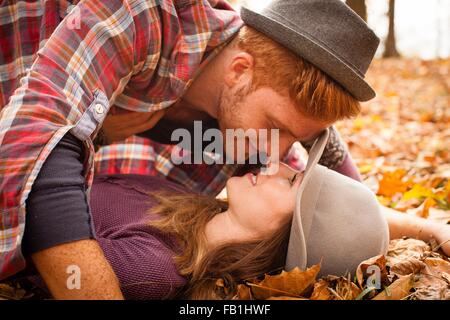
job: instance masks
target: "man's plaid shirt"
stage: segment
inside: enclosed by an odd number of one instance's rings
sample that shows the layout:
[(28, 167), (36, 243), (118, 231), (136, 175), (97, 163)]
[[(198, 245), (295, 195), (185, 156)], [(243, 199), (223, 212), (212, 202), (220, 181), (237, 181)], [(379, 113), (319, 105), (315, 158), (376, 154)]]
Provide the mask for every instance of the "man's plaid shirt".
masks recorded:
[[(221, 50), (243, 24), (237, 13), (223, 0), (213, 8), (207, 0), (30, 0), (26, 1), (6, 0), (0, 3), (0, 266), (0, 280), (23, 269), (26, 265), (20, 248), (25, 225), (26, 201), (32, 186), (45, 160), (64, 135), (69, 131), (83, 142), (86, 150), (84, 162), (88, 196), (95, 173), (126, 173), (160, 175), (201, 193), (216, 194), (223, 188), (228, 178), (241, 172), (244, 167), (236, 165), (175, 165), (169, 160), (174, 146), (160, 144), (145, 138), (134, 136), (122, 142), (103, 147), (95, 154), (93, 140), (99, 131), (106, 115), (125, 111), (150, 112), (169, 107), (182, 96), (199, 70)], [(338, 166), (345, 156), (337, 134), (328, 149), (328, 167)]]

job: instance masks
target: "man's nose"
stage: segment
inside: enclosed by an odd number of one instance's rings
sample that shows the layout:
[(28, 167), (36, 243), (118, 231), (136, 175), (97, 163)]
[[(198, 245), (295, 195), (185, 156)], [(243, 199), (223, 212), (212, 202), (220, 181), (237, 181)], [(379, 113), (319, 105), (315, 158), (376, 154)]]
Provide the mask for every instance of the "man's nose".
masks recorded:
[[(288, 153), (293, 145), (297, 140), (295, 139), (288, 139), (290, 140), (284, 139), (286, 140), (281, 140), (277, 143), (273, 144), (272, 143), (268, 144), (266, 153), (267, 157), (271, 161), (282, 161), (288, 154)], [(278, 150), (274, 150), (273, 148), (278, 148)], [(273, 159), (276, 158), (278, 159)]]

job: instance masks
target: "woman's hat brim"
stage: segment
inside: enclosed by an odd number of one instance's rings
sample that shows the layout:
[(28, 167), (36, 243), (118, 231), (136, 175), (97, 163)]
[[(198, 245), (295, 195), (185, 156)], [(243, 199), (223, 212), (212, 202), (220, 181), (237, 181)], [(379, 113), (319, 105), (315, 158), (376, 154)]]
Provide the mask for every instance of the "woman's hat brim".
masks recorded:
[[(309, 230), (313, 217), (314, 210), (309, 210), (310, 207), (314, 208), (314, 204), (316, 203), (323, 177), (320, 170), (316, 170), (319, 161), (327, 144), (329, 137), (329, 129), (326, 129), (318, 138), (310, 150), (308, 160), (302, 181), (296, 195), (296, 201), (291, 228), (287, 255), (286, 260), (286, 269), (290, 270), (295, 267), (305, 269), (307, 264), (307, 246), (306, 239), (308, 238)], [(304, 197), (305, 192), (308, 196)]]

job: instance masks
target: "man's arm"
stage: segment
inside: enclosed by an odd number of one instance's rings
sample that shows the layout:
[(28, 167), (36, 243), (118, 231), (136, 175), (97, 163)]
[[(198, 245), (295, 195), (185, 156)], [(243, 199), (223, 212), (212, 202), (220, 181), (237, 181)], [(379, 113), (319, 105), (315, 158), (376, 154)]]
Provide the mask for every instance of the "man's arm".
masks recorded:
[[(26, 265), (20, 248), (25, 223), (27, 198), (44, 163), (65, 134), (69, 131), (82, 142), (87, 152), (86, 156), (83, 160), (86, 188), (92, 182), (94, 153), (91, 139), (95, 137), (115, 97), (120, 94), (131, 79), (138, 76), (145, 69), (145, 76), (151, 78), (154, 70), (144, 65), (151, 48), (156, 51), (160, 50), (159, 45), (151, 46), (152, 36), (150, 30), (159, 23), (157, 11), (149, 1), (105, 0), (89, 0), (80, 2), (61, 23), (37, 54), (32, 66), (21, 80), (21, 85), (10, 99), (10, 103), (1, 110), (0, 125), (0, 279), (7, 277), (23, 269)], [(69, 211), (60, 207), (60, 212)]]
[[(47, 286), (55, 299), (75, 299), (79, 300), (94, 299), (113, 299), (118, 300), (123, 298), (122, 294), (119, 288), (119, 283), (116, 276), (98, 244), (96, 240), (81, 240), (50, 248), (32, 255), (32, 260)], [(79, 289), (71, 287), (72, 277), (78, 277), (78, 270), (80, 275)], [(77, 279), (73, 279), (75, 285)]]
[[(22, 248), (26, 256), (30, 255), (37, 269), (49, 288), (54, 298), (59, 299), (121, 299), (122, 296), (116, 276), (95, 239), (96, 237), (86, 193), (86, 183), (84, 178), (82, 161), (84, 157), (83, 146), (82, 142), (68, 132), (61, 140), (46, 160), (34, 184), (27, 201), (27, 211), (24, 237), (22, 243)], [(70, 287), (67, 282), (72, 277), (79, 277), (79, 288)]]

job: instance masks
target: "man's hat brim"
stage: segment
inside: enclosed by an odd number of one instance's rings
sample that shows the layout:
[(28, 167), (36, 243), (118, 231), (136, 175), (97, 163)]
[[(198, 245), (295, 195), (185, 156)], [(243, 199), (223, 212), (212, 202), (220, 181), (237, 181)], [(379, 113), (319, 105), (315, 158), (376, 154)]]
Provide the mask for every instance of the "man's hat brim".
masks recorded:
[[(304, 33), (293, 25), (286, 19), (269, 9), (265, 9), (265, 14), (263, 15), (245, 6), (241, 6), (241, 17), (244, 23), (257, 30), (278, 43), (289, 49), (297, 55), (303, 58), (324, 72), (349, 92), (359, 101), (364, 102), (373, 99), (376, 95), (375, 91), (364, 79), (364, 77), (358, 70), (326, 48), (320, 41)], [(268, 15), (268, 11), (276, 17), (276, 20)]]

